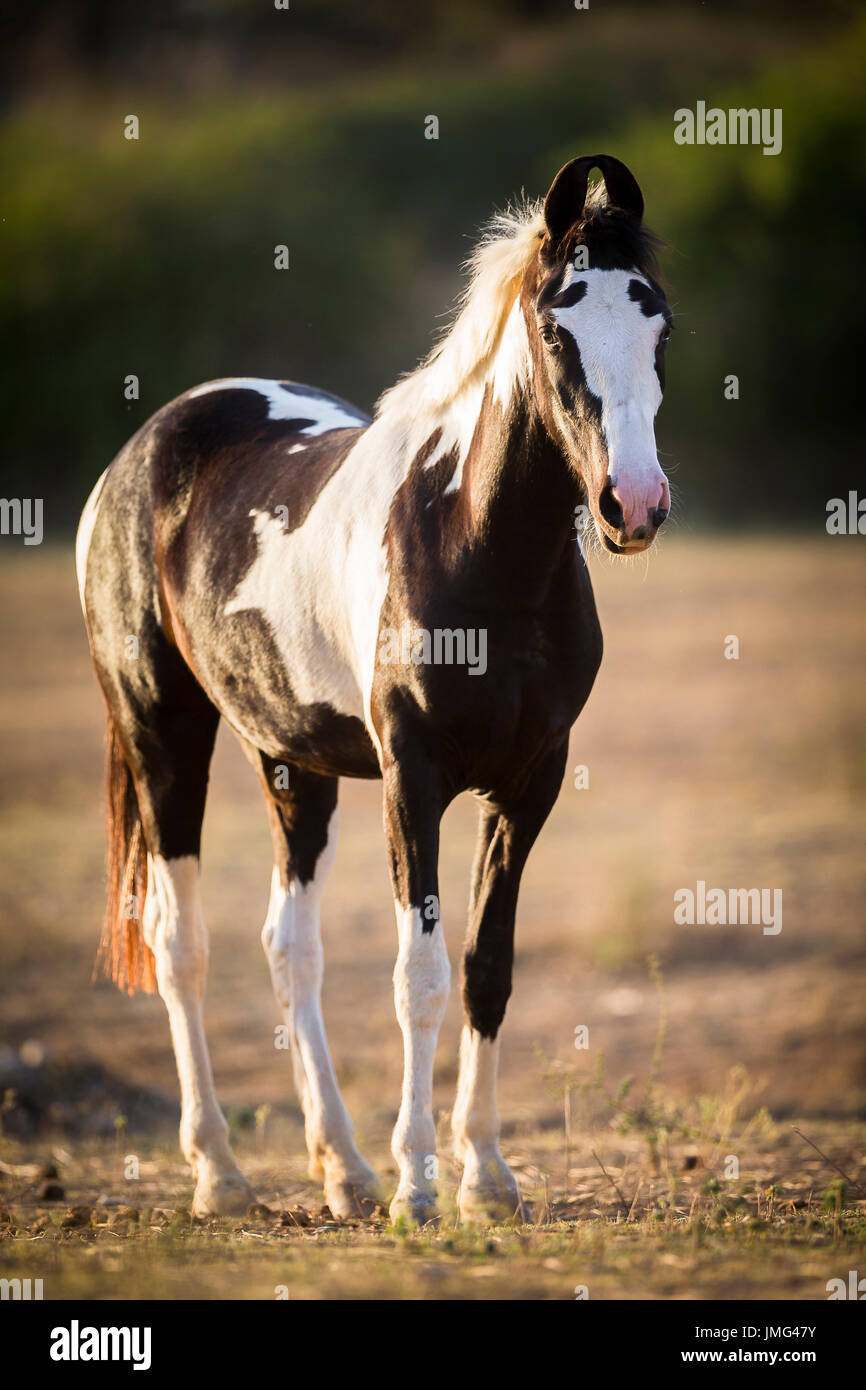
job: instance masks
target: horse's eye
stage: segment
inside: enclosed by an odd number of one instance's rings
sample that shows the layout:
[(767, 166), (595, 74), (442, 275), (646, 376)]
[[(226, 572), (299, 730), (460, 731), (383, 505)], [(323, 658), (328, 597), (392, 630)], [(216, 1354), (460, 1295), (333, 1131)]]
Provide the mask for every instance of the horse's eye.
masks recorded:
[(548, 348), (553, 351), (558, 351), (561, 345), (555, 329), (548, 325), (544, 325), (540, 330), (541, 339)]

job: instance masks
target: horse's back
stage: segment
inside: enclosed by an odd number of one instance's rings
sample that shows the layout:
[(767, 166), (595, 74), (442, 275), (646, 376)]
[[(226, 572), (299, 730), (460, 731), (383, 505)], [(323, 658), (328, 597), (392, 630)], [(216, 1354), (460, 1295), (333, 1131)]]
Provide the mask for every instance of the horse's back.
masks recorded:
[(196, 386), (164, 405), (129, 439), (95, 485), (82, 513), (76, 543), (76, 562), (83, 607), (89, 556), (97, 528), (112, 531), (121, 551), (126, 551), (122, 535), (134, 513), (138, 551), (153, 549), (147, 544), (154, 530), (162, 532), (161, 552), (166, 549), (165, 529), (174, 529), (185, 517), (197, 485), (199, 502), (209, 500), (220, 517), (240, 507), (245, 515), (262, 506), (283, 506), (298, 519), (347, 453), (358, 433), (370, 423), (368, 416), (336, 395), (298, 383), (246, 377), (221, 379)]
[(282, 422), (288, 433), (296, 432), (310, 438), (338, 429), (363, 427), (370, 423), (370, 416), (336, 395), (311, 386), (290, 381), (251, 377), (218, 378), (192, 388), (163, 409), (169, 411), (205, 397), (217, 397), (217, 403), (229, 400), (229, 419), (232, 415), (230, 398), (240, 391), (249, 400), (250, 395), (265, 403), (269, 419)]

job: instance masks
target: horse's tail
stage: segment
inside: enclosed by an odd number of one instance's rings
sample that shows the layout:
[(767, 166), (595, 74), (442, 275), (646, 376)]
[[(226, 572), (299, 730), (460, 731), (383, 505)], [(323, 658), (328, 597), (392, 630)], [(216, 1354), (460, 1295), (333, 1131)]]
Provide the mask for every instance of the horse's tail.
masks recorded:
[(106, 912), (93, 974), (99, 969), (120, 988), (132, 994), (138, 989), (153, 993), (156, 986), (154, 955), (143, 938), (142, 925), (147, 889), (147, 861), (139, 808), (134, 783), (114, 720), (109, 713), (107, 735), (107, 861), (108, 883)]

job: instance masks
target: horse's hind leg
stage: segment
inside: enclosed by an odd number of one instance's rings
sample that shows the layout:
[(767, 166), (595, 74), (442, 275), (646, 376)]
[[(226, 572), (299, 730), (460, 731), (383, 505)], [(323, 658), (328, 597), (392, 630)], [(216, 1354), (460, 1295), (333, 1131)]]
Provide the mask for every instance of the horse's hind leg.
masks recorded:
[(134, 676), (115, 682), (102, 670), (111, 712), (131, 772), (147, 853), (148, 889), (142, 919), (142, 934), (154, 957), (157, 988), (167, 1007), (181, 1091), (182, 1111), (179, 1141), (196, 1179), (193, 1209), (197, 1216), (245, 1211), (255, 1194), (238, 1169), (229, 1145), (227, 1124), (217, 1102), (203, 1021), (203, 1002), (208, 955), (207, 935), (202, 915), (199, 891), (200, 836), (209, 768), (219, 716), (177, 654), (159, 633), (147, 644)]
[(353, 1127), (341, 1097), (327, 1043), (321, 1007), (323, 960), (319, 920), (321, 894), (336, 851), (337, 827), (337, 779), (290, 768), (288, 788), (282, 786), (287, 769), (258, 754), (260, 774), (266, 794), (275, 855), (271, 895), (262, 939), (270, 967), (275, 993), (289, 1027), (296, 1082), (303, 1107), (311, 1176), (323, 1178), (326, 1201), (336, 1217), (368, 1216), (378, 1202), (380, 1193), (378, 1178), (356, 1149)]

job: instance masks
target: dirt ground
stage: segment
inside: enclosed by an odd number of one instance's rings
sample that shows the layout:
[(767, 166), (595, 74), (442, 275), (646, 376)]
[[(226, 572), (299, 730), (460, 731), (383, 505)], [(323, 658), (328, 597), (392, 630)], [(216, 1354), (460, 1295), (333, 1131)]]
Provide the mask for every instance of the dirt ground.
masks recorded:
[[(864, 877), (866, 571), (856, 538), (712, 540), (678, 531), (645, 560), (592, 562), (606, 649), (601, 675), (572, 738), (571, 770), (586, 766), (590, 786), (577, 789), (573, 770), (529, 863), (519, 909), (515, 985), (504, 1034), (500, 1098), (505, 1150), (533, 1211), (531, 1227), (461, 1232), (452, 1217), (456, 1172), (447, 1147), (461, 1013), (456, 986), (442, 1031), (435, 1083), (446, 1216), (437, 1232), (335, 1224), (305, 1173), (302, 1127), (286, 1054), (273, 1046), (278, 1016), (259, 939), (270, 878), (269, 838), (257, 785), (229, 731), (221, 730), (205, 826), (202, 891), (212, 944), (207, 1019), (215, 1076), (241, 1161), (266, 1207), (242, 1221), (190, 1222), (191, 1185), (176, 1149), (176, 1081), (164, 1009), (158, 998), (129, 998), (89, 979), (102, 908), (102, 705), (89, 665), (69, 551), (3, 547), (0, 622), (0, 836), (0, 1272), (45, 1278), (45, 1297), (242, 1297), (572, 1298), (585, 1285), (591, 1298), (826, 1298), (825, 1281), (866, 1263), (866, 1066), (864, 1062)], [(395, 936), (381, 831), (379, 784), (343, 782), (340, 850), (325, 900), (325, 1014), (338, 1075), (365, 1154), (393, 1189), (389, 1138), (400, 1093), (400, 1039), (390, 998)], [(710, 887), (781, 889), (783, 927), (675, 925), (674, 893), (703, 881)], [(441, 885), (443, 916), (456, 979), (475, 820), (471, 798), (461, 798), (444, 819)], [(734, 635), (740, 659), (724, 656)]]

